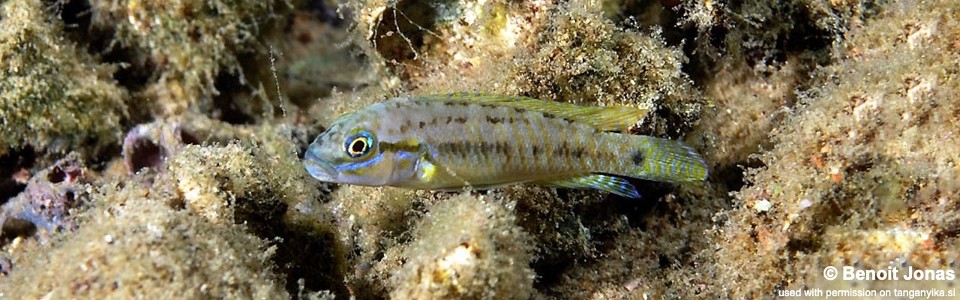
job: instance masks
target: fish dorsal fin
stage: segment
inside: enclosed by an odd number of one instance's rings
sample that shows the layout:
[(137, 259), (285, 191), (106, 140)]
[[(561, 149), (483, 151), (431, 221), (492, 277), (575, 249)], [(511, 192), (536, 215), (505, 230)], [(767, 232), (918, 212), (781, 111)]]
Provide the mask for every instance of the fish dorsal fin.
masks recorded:
[(614, 176), (599, 174), (592, 174), (582, 176), (559, 179), (560, 180), (540, 181), (535, 182), (535, 183), (544, 185), (569, 188), (587, 189), (590, 188), (604, 191), (619, 195), (623, 197), (636, 199), (640, 199), (640, 194), (633, 185), (629, 183), (626, 179)]
[(585, 106), (569, 103), (541, 100), (533, 98), (518, 96), (507, 96), (477, 93), (452, 93), (434, 95), (418, 96), (423, 99), (468, 102), (485, 103), (548, 113), (592, 126), (602, 131), (611, 131), (616, 130), (625, 131), (645, 117), (647, 110), (635, 107), (625, 106), (611, 106), (607, 107)]

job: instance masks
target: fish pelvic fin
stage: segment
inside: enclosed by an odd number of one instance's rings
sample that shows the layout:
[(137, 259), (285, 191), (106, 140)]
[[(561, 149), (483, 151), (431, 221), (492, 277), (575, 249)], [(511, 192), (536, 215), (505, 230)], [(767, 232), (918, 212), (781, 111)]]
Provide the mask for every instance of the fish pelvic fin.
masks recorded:
[(708, 168), (705, 161), (694, 149), (679, 141), (647, 136), (629, 136), (633, 139), (637, 138), (639, 145), (634, 151), (625, 155), (629, 155), (624, 163), (628, 165), (627, 174), (619, 174), (626, 176), (649, 180), (674, 183), (679, 182), (701, 181), (706, 179), (709, 173)]
[(600, 174), (591, 174), (582, 176), (566, 178), (548, 181), (538, 181), (534, 183), (543, 185), (568, 188), (585, 189), (595, 189), (612, 193), (626, 198), (639, 199), (640, 195), (636, 188), (625, 179), (615, 176)]
[(451, 101), (458, 101), (493, 104), (500, 106), (516, 108), (547, 113), (589, 125), (601, 131), (619, 131), (624, 132), (645, 117), (649, 110), (630, 106), (609, 106), (605, 107), (591, 106), (583, 106), (570, 103), (551, 101), (547, 101), (521, 96), (507, 96), (477, 93), (452, 93), (446, 94), (419, 96), (420, 99)]

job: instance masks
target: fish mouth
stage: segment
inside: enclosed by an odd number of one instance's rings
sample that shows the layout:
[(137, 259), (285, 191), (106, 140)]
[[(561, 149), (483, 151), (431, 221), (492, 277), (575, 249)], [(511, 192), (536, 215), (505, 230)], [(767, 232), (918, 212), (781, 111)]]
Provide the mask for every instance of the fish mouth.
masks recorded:
[(310, 175), (319, 180), (324, 181), (333, 182), (339, 176), (339, 172), (335, 169), (331, 163), (317, 156), (311, 151), (307, 151), (303, 160), (303, 164)]

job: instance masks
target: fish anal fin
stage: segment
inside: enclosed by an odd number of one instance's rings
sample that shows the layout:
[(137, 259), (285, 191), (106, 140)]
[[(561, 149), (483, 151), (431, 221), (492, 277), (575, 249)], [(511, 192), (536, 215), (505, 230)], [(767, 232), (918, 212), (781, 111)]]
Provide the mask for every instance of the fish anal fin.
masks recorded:
[(545, 185), (568, 188), (588, 189), (596, 189), (616, 194), (620, 196), (628, 198), (639, 199), (640, 195), (636, 188), (625, 179), (615, 176), (599, 174), (591, 174), (582, 176), (546, 181), (539, 181), (534, 183)]
[(532, 98), (519, 96), (507, 96), (477, 93), (452, 93), (445, 94), (418, 96), (423, 99), (434, 100), (457, 101), (494, 104), (500, 106), (516, 108), (547, 113), (589, 125), (603, 131), (611, 131), (615, 130), (624, 131), (643, 119), (647, 115), (648, 109), (626, 106), (609, 106), (605, 107), (591, 106), (582, 106), (570, 103), (540, 100)]

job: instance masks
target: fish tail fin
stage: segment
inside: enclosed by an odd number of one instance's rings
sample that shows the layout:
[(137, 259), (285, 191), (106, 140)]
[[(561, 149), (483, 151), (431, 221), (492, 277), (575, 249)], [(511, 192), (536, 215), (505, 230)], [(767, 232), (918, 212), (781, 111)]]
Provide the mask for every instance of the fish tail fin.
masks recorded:
[(633, 152), (629, 153), (624, 164), (628, 166), (626, 174), (621, 175), (649, 180), (665, 182), (678, 182), (701, 181), (707, 178), (709, 172), (705, 161), (694, 149), (679, 141), (647, 136), (631, 136), (631, 142), (639, 144)]

